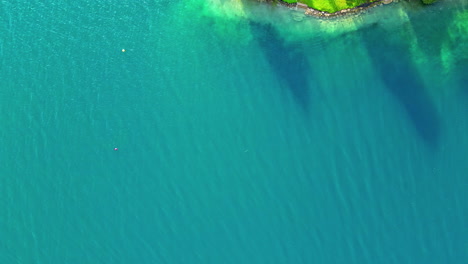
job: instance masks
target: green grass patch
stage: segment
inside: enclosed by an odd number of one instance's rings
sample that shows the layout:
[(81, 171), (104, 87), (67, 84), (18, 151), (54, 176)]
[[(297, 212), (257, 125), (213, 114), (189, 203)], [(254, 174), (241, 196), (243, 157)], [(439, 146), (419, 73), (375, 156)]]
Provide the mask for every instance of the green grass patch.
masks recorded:
[(301, 0), (298, 2), (301, 2), (317, 10), (324, 11), (331, 13), (332, 13), (345, 9), (353, 8), (358, 6), (370, 2), (367, 0)]
[(284, 2), (289, 3), (295, 3), (297, 2), (306, 4), (308, 6), (317, 10), (332, 13), (345, 9), (353, 8), (366, 3), (370, 2), (374, 2), (376, 0), (283, 0)]
[[(376, 0), (279, 0), (288, 3), (297, 3), (297, 2), (305, 4), (310, 7), (320, 11), (324, 11), (330, 13), (334, 13), (341, 10), (353, 8), (363, 4), (378, 1)], [(420, 0), (425, 4), (431, 4), (439, 0)]]

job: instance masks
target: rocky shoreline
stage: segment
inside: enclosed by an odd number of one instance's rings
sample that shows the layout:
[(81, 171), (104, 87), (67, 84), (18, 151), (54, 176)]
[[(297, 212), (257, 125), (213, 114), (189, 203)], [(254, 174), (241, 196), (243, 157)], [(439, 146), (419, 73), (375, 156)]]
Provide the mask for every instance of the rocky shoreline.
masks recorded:
[(276, 1), (272, 0), (258, 0), (264, 2), (274, 2), (289, 8), (298, 10), (303, 9), (306, 16), (307, 15), (312, 16), (320, 18), (331, 18), (340, 17), (357, 14), (374, 7), (384, 4), (389, 4), (394, 0), (378, 0), (374, 2), (361, 5), (353, 8), (345, 9), (333, 13), (317, 10), (300, 3), (287, 3), (281, 0)]

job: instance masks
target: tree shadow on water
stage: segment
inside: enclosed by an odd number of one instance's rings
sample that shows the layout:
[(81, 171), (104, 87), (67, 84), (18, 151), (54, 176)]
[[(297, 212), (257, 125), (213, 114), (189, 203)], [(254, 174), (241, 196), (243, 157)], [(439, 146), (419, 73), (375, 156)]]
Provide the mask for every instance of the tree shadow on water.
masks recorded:
[(307, 63), (306, 55), (300, 45), (287, 44), (281, 37), (272, 25), (268, 24), (263, 24), (255, 22), (250, 22), (251, 30), (252, 30), (272, 69), (278, 77), (282, 80), (297, 102), (304, 110), (308, 110), (310, 101), (309, 99), (308, 78), (310, 78), (312, 73), (308, 61)]
[(468, 98), (468, 74), (465, 73), (468, 73), (468, 59), (459, 62), (459, 65), (457, 65), (455, 71), (455, 75), (458, 79), (459, 87), (467, 98)]
[(416, 131), (423, 141), (432, 148), (437, 148), (440, 138), (440, 120), (436, 109), (428, 94), (411, 58), (409, 52), (409, 47), (404, 43), (404, 39), (397, 41), (388, 41), (389, 33), (377, 25), (371, 28), (361, 31), (363, 41), (373, 62), (374, 67), (388, 90), (398, 101), (406, 112)]

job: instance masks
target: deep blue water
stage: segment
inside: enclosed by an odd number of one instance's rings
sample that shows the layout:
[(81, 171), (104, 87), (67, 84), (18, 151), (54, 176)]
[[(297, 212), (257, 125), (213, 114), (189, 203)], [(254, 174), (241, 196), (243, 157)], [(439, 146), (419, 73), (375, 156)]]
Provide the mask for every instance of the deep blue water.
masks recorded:
[(359, 17), (325, 21), (303, 17), (300, 12), (231, 0), (151, 1), (42, 1), (0, 1), (0, 263), (242, 263), (451, 264), (466, 263), (467, 253), (468, 97), (468, 10), (463, 1), (447, 1), (425, 8), (404, 2), (376, 8)]

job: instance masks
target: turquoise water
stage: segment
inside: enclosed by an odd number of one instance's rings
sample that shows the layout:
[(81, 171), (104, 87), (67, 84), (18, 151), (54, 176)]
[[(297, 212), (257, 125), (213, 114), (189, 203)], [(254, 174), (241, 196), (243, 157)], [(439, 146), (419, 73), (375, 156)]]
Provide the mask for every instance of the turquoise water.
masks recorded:
[(468, 6), (460, 1), (446, 1), (427, 8), (405, 3), (377, 8), (360, 17), (326, 21), (303, 17), (300, 12), (232, 0), (148, 1), (31, 1), (0, 1), (0, 263), (399, 263), (467, 263), (466, 195), (468, 168)]

